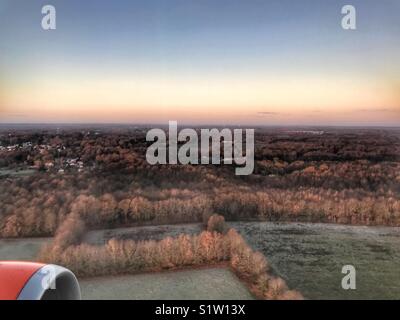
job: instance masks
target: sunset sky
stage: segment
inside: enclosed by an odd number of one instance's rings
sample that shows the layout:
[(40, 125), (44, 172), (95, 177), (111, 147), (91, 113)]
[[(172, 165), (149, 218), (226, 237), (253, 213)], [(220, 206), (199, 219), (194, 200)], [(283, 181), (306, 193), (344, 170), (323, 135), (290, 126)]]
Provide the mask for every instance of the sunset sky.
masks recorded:
[[(0, 123), (165, 123), (169, 120), (199, 124), (310, 125), (377, 125), (400, 126), (400, 0), (302, 0), (168, 0), (114, 1), (0, 0)], [(57, 10), (57, 30), (45, 32), (41, 27), (41, 7), (47, 4), (53, 4)], [(342, 30), (341, 25), (341, 7), (346, 4), (353, 4), (357, 10), (357, 30)]]

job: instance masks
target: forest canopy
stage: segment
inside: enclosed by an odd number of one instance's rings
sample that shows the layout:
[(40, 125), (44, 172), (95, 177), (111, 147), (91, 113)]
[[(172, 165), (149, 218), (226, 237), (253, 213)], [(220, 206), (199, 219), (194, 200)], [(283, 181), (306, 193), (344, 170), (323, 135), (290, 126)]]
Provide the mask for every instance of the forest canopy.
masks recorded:
[[(200, 222), (205, 218), (217, 213), (229, 220), (300, 221), (372, 225), (400, 226), (400, 131), (393, 129), (326, 129), (317, 133), (307, 131), (276, 129), (256, 129), (255, 173), (247, 177), (237, 177), (234, 173), (234, 166), (222, 165), (149, 165), (145, 159), (146, 148), (145, 129), (125, 127), (109, 128), (47, 129), (25, 129), (0, 131), (0, 237), (53, 236), (59, 227), (69, 216), (78, 215), (90, 229), (140, 225)], [(29, 174), (21, 174), (29, 169)]]

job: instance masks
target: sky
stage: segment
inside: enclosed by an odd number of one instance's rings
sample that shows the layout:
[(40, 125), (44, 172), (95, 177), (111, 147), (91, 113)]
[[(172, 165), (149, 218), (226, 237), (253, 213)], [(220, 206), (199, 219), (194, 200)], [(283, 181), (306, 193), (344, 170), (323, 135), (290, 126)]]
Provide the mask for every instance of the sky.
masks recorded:
[[(165, 123), (169, 120), (195, 124), (324, 125), (400, 126), (400, 0), (301, 0), (132, 0), (126, 1), (78, 0), (0, 0), (0, 123)], [(341, 7), (347, 4), (354, 5), (357, 13), (357, 30), (344, 30), (341, 25)], [(42, 6), (50, 4), (56, 8), (57, 29), (44, 31), (41, 26)]]

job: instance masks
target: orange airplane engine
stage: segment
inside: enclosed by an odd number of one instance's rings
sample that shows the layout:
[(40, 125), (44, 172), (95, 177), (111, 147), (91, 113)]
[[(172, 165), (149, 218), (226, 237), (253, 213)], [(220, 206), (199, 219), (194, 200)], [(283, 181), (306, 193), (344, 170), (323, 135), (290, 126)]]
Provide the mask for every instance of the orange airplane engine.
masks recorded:
[(81, 294), (79, 284), (74, 274), (67, 269), (56, 265), (35, 263), (28, 262), (0, 261), (0, 300), (81, 300)]

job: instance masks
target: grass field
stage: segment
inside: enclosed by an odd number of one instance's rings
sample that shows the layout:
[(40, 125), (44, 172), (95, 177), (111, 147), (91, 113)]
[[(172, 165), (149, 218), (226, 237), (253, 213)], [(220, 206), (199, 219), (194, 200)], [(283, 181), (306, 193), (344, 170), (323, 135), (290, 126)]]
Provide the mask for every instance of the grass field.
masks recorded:
[(104, 278), (99, 278), (80, 281), (83, 299), (96, 299), (148, 300), (163, 300), (172, 299), (183, 300), (196, 299), (213, 300), (217, 299), (228, 300), (248, 300), (253, 298), (245, 286), (230, 270), (222, 268), (213, 268), (209, 269), (199, 269), (128, 276), (123, 276)]
[(1, 169), (0, 172), (0, 176), (10, 175), (11, 176), (28, 176), (33, 174), (37, 172), (36, 170), (28, 169), (17, 169), (19, 170), (11, 169)]
[(35, 259), (42, 245), (51, 240), (46, 238), (38, 238), (36, 239), (31, 238), (27, 239), (9, 239), (11, 240), (0, 239), (0, 260), (8, 260), (31, 261)]
[[(288, 223), (282, 224), (258, 222), (243, 222), (229, 224), (238, 230), (254, 248), (263, 252), (276, 273), (287, 281), (290, 288), (300, 290), (306, 298), (313, 299), (400, 299), (400, 228), (366, 227), (320, 224), (308, 224)], [(344, 291), (341, 286), (341, 279), (345, 275), (341, 273), (343, 265), (352, 264), (356, 269), (356, 280), (357, 290)]]
[[(286, 280), (290, 288), (299, 290), (308, 299), (400, 299), (400, 228), (368, 227), (321, 224), (250, 222), (228, 223), (242, 234), (252, 247), (264, 253), (275, 273)], [(239, 280), (228, 270), (218, 268), (128, 276), (81, 280), (83, 297), (89, 299), (104, 299), (108, 298), (123, 299), (241, 299), (252, 298), (247, 290)], [(182, 233), (197, 233), (201, 231), (201, 224), (187, 224), (143, 227), (93, 231), (87, 234), (85, 241), (92, 244), (103, 244), (111, 238), (140, 240), (151, 239), (158, 240), (168, 236), (175, 237)], [(41, 246), (51, 239), (20, 239), (0, 240), (0, 260), (34, 260)], [(357, 270), (357, 291), (346, 291), (341, 288), (342, 268), (345, 264), (352, 264)]]
[(166, 237), (176, 237), (182, 234), (196, 234), (201, 232), (202, 228), (201, 224), (182, 224), (178, 225), (168, 225), (150, 226), (126, 228), (109, 229), (92, 231), (88, 232), (83, 241), (95, 245), (102, 245), (112, 238), (116, 238), (121, 240), (125, 240), (129, 239), (137, 241), (144, 240), (161, 240)]

